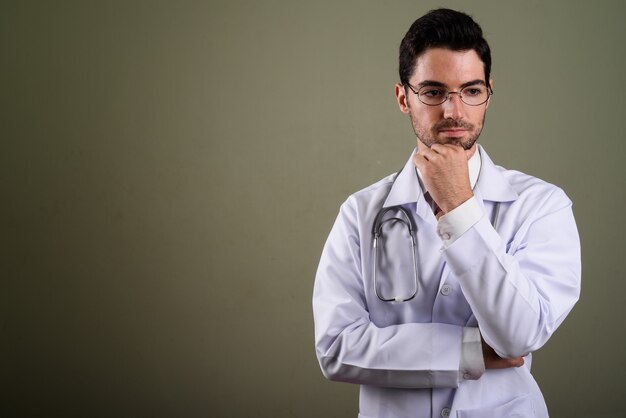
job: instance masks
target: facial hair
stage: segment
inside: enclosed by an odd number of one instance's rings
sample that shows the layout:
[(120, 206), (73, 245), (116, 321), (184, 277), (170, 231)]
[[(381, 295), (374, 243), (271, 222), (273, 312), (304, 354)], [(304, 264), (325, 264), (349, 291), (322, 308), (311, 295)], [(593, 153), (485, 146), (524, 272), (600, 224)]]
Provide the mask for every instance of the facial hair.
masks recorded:
[[(431, 128), (430, 132), (422, 126), (421, 128), (411, 113), (410, 115), (411, 123), (416, 136), (421, 142), (429, 148), (435, 143), (461, 145), (465, 150), (469, 150), (477, 141), (482, 131), (486, 114), (485, 112), (480, 126), (478, 129), (472, 124), (463, 120), (445, 119), (437, 123)], [(443, 129), (450, 129), (453, 128), (460, 128), (472, 133), (469, 138), (462, 140), (458, 138), (449, 138), (446, 140), (438, 140), (435, 136), (437, 132)]]

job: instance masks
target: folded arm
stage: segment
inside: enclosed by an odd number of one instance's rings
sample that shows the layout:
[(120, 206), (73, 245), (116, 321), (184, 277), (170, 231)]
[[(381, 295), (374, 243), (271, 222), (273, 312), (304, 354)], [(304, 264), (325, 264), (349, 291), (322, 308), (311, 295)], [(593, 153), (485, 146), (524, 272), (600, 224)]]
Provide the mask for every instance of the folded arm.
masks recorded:
[(360, 242), (356, 222), (356, 210), (349, 204), (344, 204), (325, 246), (316, 277), (313, 300), (316, 340), (316, 353), (324, 375), (329, 379), (364, 384), (391, 387), (416, 388), (456, 387), (461, 379), (478, 379), (484, 370), (481, 354), (480, 335), (477, 328), (466, 328), (456, 325), (432, 323), (409, 323), (380, 327), (371, 321), (367, 306), (361, 268)]

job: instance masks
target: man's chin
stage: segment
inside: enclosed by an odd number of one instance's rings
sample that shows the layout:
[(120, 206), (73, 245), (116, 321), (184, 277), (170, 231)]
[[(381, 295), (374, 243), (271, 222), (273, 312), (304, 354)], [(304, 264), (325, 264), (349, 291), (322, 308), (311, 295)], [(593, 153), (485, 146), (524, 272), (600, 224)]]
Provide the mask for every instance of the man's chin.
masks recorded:
[(452, 137), (454, 138), (447, 138), (443, 141), (441, 142), (442, 144), (459, 145), (463, 146), (464, 141), (460, 138)]
[(438, 137), (435, 142), (443, 145), (447, 144), (460, 146), (467, 150), (471, 149), (476, 142), (478, 138), (466, 137)]
[(424, 145), (429, 148), (434, 144), (438, 144), (445, 145), (447, 144), (460, 146), (467, 150), (471, 149), (473, 145), (477, 142), (477, 138), (469, 137), (447, 137), (437, 136), (434, 138), (429, 138), (426, 140), (421, 139), (418, 137), (419, 141)]
[(458, 145), (462, 146), (467, 139), (466, 139), (462, 137), (438, 137), (434, 143), (436, 143), (444, 145), (448, 144), (451, 145)]

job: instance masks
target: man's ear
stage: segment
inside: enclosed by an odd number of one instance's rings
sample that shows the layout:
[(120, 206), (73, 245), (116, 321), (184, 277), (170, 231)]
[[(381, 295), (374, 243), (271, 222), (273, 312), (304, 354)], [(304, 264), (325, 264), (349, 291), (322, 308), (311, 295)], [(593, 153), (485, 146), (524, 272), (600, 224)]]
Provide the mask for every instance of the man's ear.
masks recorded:
[(409, 112), (409, 105), (408, 96), (406, 93), (406, 88), (402, 84), (398, 83), (395, 86), (395, 94), (397, 102), (399, 106), (400, 111), (406, 114), (410, 113)]

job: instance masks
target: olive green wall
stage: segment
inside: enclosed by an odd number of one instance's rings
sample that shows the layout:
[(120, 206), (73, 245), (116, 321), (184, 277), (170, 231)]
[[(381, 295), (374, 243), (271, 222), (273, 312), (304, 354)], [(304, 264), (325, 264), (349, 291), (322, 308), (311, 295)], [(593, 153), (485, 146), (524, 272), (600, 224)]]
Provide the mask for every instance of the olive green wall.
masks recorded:
[(415, 142), (409, 123), (398, 110), (393, 97), (399, 42), (413, 19), (441, 4), (467, 11), (480, 22), (493, 48), (495, 92), (481, 141), (497, 163), (533, 174), (562, 186), (573, 201), (583, 245), (583, 297), (561, 329), (535, 357), (534, 370), (554, 417), (625, 417), (623, 395), (626, 370), (624, 218), (626, 137), (624, 133), (626, 54), (625, 2), (617, 1), (245, 1), (202, 1), (3, 1), (0, 10), (0, 220), (0, 416), (15, 417), (355, 417), (357, 410), (357, 387), (324, 381), (315, 360), (310, 297), (320, 251), (341, 202), (352, 192), (397, 169), (405, 162)]

